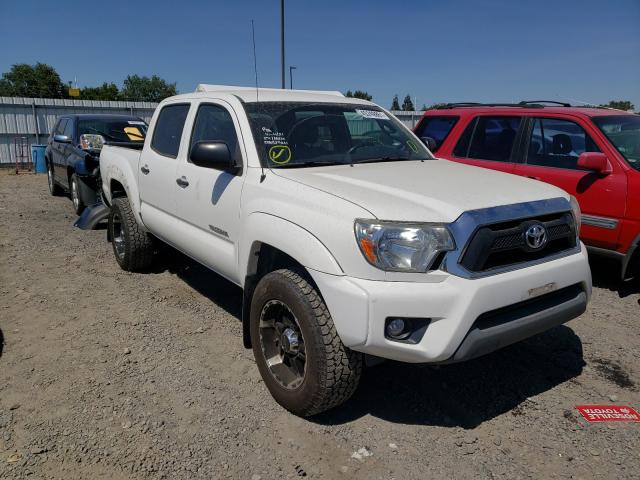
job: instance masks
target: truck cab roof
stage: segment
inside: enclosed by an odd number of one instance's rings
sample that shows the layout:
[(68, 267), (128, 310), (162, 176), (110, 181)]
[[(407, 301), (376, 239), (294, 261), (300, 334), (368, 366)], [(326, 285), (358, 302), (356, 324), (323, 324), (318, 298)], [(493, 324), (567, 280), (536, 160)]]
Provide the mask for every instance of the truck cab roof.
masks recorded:
[(252, 103), (257, 101), (264, 102), (289, 102), (334, 103), (353, 103), (367, 105), (372, 105), (372, 103), (364, 100), (344, 96), (341, 92), (335, 91), (291, 90), (258, 87), (260, 88), (251, 87), (199, 84), (195, 92), (183, 94), (171, 97), (172, 101), (197, 98), (208, 98), (213, 97), (223, 99), (226, 97), (234, 97), (245, 103)]

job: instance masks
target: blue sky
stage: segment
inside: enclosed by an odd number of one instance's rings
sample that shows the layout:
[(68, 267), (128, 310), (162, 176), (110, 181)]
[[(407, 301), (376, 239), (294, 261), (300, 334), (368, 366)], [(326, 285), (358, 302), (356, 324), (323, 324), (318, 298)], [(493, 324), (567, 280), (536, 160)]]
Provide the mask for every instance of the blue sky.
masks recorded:
[[(629, 99), (640, 109), (640, 0), (539, 0), (527, 2), (518, 0), (324, 1), (287, 0), (287, 65), (295, 65), (294, 84), (295, 88), (336, 90), (363, 89), (371, 93), (375, 101), (388, 108), (394, 94), (415, 96), (419, 105), (445, 101), (512, 101), (524, 99), (569, 99), (598, 103), (614, 99)], [(255, 21), (260, 86), (280, 86), (279, 34), (279, 0), (235, 1), (148, 0), (91, 2), (72, 0), (41, 1), (25, 0), (0, 0), (0, 73), (8, 70), (12, 64), (43, 62), (53, 65), (65, 81), (77, 77), (80, 87), (112, 81), (120, 85), (127, 74), (157, 75), (176, 83), (180, 92), (192, 91), (198, 83), (253, 85), (254, 79), (251, 48), (250, 19)]]

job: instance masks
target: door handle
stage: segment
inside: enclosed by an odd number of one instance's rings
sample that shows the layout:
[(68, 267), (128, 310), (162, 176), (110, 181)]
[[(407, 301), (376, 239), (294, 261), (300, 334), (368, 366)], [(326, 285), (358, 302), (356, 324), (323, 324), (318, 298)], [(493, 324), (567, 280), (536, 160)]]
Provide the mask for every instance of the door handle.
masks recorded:
[(147, 165), (145, 165), (140, 168), (140, 169), (143, 174), (146, 175), (150, 173), (150, 170)]
[(183, 176), (177, 179), (176, 178), (176, 182), (181, 188), (185, 188), (189, 186), (189, 182), (187, 181), (186, 177)]

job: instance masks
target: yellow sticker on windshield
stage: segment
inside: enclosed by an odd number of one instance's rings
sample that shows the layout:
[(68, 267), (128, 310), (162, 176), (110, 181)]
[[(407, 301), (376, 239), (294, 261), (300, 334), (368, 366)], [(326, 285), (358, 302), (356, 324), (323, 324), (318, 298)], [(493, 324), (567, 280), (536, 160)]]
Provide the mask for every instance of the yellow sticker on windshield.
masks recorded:
[(415, 144), (415, 143), (410, 140), (407, 140), (406, 143), (409, 147), (414, 153), (418, 153), (419, 152), (418, 148)]
[(288, 163), (291, 159), (291, 148), (287, 145), (274, 145), (269, 149), (268, 154), (269, 160), (277, 164), (284, 164)]
[(138, 127), (126, 127), (125, 126), (124, 131), (127, 135), (129, 139), (129, 140), (136, 141), (143, 141), (144, 137), (140, 131)]

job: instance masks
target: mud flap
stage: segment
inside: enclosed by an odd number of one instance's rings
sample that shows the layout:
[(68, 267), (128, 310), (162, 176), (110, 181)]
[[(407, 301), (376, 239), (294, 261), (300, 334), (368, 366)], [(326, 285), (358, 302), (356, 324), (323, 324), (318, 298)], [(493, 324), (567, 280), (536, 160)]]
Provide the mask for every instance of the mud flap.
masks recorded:
[(91, 206), (87, 207), (73, 225), (83, 230), (93, 230), (99, 222), (107, 219), (110, 209), (103, 202), (99, 201)]

